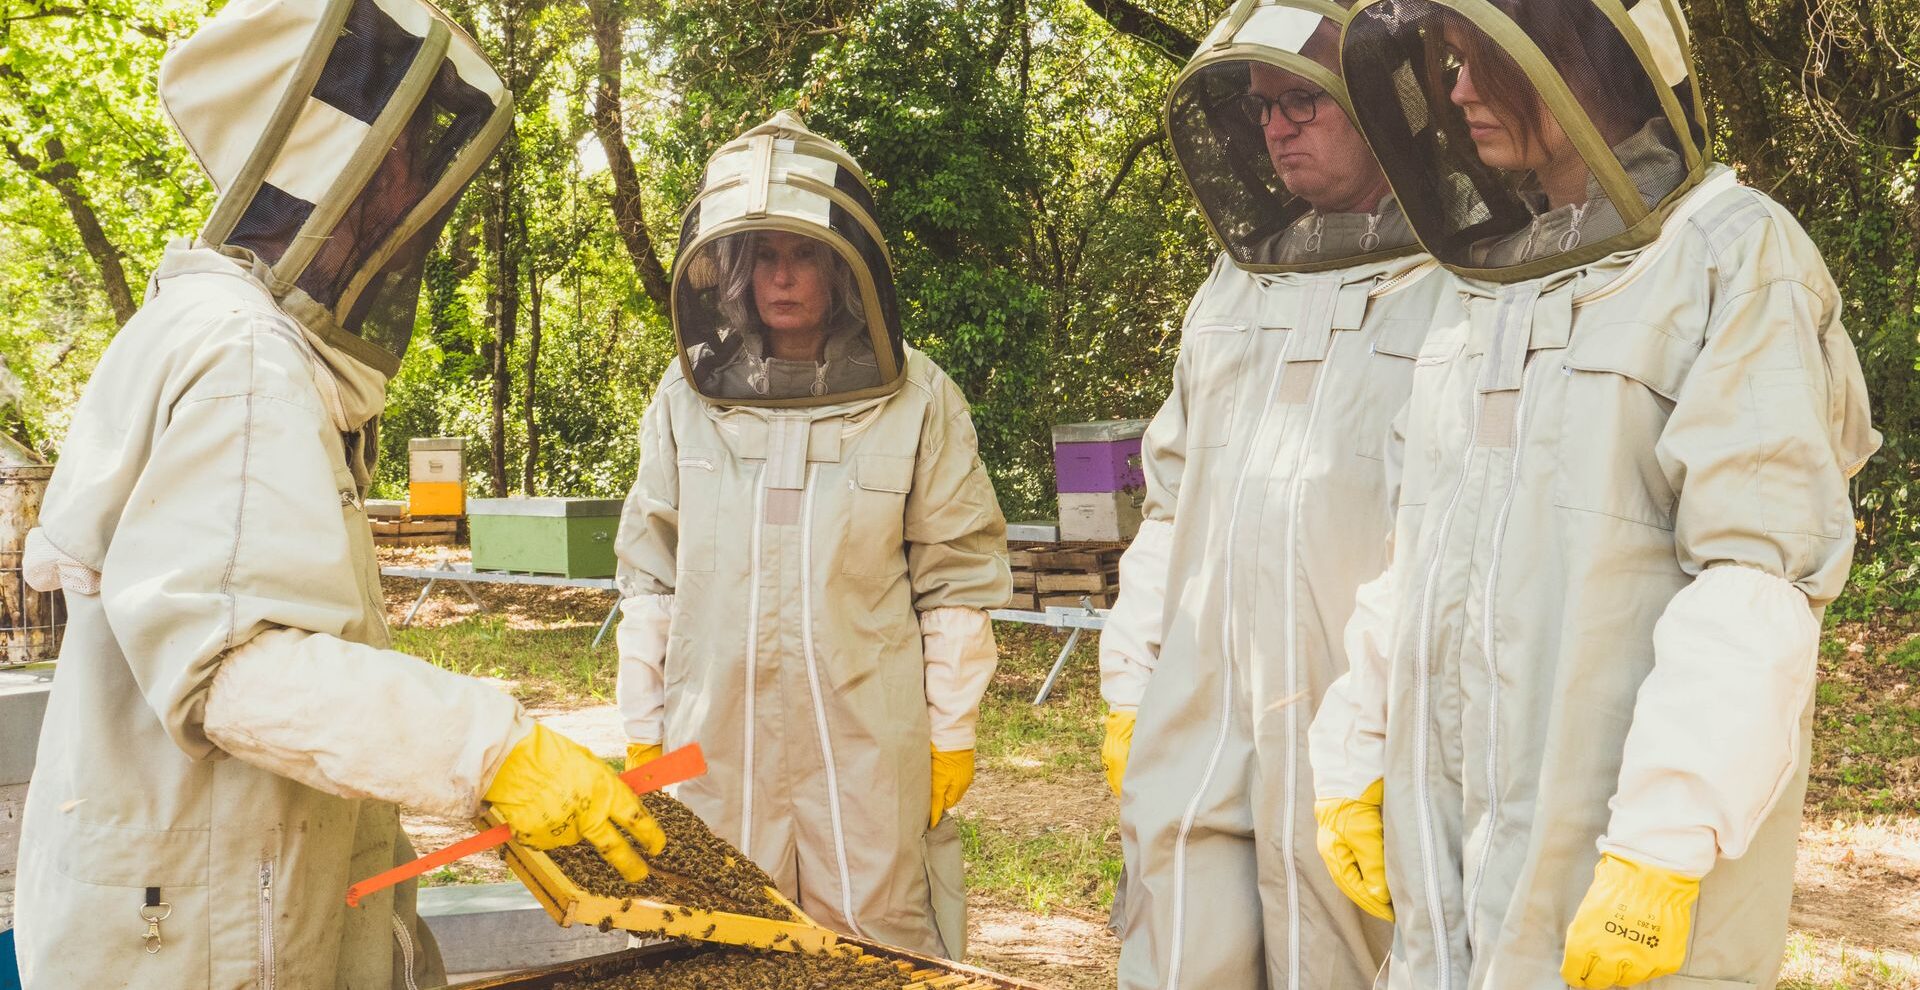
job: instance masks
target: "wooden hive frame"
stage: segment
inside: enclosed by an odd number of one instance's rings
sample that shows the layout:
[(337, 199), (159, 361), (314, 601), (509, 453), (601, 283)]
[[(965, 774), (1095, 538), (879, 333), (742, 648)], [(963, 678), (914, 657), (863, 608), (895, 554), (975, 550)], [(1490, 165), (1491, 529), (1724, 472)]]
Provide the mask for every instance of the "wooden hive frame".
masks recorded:
[[(793, 920), (784, 922), (745, 914), (708, 910), (641, 898), (617, 898), (588, 892), (573, 882), (546, 853), (510, 841), (502, 847), (506, 863), (554, 920), (563, 927), (581, 924), (623, 929), (632, 932), (782, 951), (826, 952), (834, 950), (842, 937), (816, 923), (772, 887), (765, 888), (771, 900), (792, 914)], [(496, 813), (490, 810), (482, 821), (488, 829), (501, 823)]]
[[(457, 985), (449, 990), (565, 990), (583, 979), (602, 979), (639, 969), (651, 969), (696, 956), (712, 949), (664, 943)], [(912, 981), (905, 990), (1045, 990), (1042, 986), (955, 962), (933, 959), (892, 947), (848, 936), (841, 941), (842, 948), (860, 951), (865, 958), (900, 968)]]

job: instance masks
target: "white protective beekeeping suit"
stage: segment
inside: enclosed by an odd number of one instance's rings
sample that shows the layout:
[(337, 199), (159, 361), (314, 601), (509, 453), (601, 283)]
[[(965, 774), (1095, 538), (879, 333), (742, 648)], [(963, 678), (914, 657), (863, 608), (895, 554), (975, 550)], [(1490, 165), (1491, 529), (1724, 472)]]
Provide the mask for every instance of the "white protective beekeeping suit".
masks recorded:
[(509, 95), (468, 37), (427, 4), (410, 0), (236, 0), (169, 56), (160, 73), (163, 105), (221, 195), (201, 238), (169, 247), (139, 313), (116, 335), (79, 404), (24, 564), (36, 588), (64, 587), (71, 614), (24, 815), (16, 918), (25, 986), (32, 988), (396, 988), (440, 982), (438, 951), (418, 923), (410, 884), (345, 908), (347, 885), (412, 857), (393, 803), (447, 816), (472, 815), (507, 751), (532, 727), (516, 703), (496, 690), (388, 650), (381, 591), (362, 500), (383, 391), (411, 332), (419, 267), (457, 196), (500, 141), (510, 120)]
[[(1378, 587), (1388, 605), (1355, 620), (1347, 641), (1366, 644), (1312, 726), (1312, 759), (1320, 797), (1350, 800), (1384, 776), (1385, 871), (1397, 922), (1390, 985), (1423, 990), (1562, 990), (1564, 958), (1604, 853), (1699, 885), (1690, 930), (1665, 929), (1679, 973), (1642, 985), (1673, 990), (1773, 987), (1780, 968), (1806, 773), (1820, 609), (1842, 589), (1854, 541), (1846, 480), (1879, 445), (1837, 290), (1814, 246), (1787, 212), (1707, 158), (1704, 114), (1677, 2), (1586, 0), (1372, 0), (1357, 7), (1343, 40), (1343, 61), (1359, 118), (1425, 246), (1452, 270), (1462, 309), (1438, 321), (1424, 344), (1401, 429), (1404, 466), (1392, 565)], [(1493, 169), (1476, 149), (1496, 89), (1536, 104), (1576, 150), (1585, 197), (1550, 196), (1541, 170)]]
[[(976, 710), (998, 660), (986, 610), (1003, 605), (1011, 590), (1002, 517), (980, 458), (967, 403), (944, 372), (901, 340), (890, 265), (866, 179), (846, 152), (785, 112), (716, 151), (684, 223), (672, 294), (681, 359), (666, 373), (643, 420), (640, 474), (625, 507), (618, 540), (624, 615), (620, 628), (620, 705), (633, 743), (701, 744), (712, 770), (676, 793), (720, 834), (756, 860), (813, 918), (844, 931), (954, 959), (964, 952), (965, 920), (958, 832), (946, 816), (930, 831), (931, 751), (972, 754)], [(762, 317), (755, 261), (768, 252), (799, 252), (832, 283), (831, 305), (814, 353), (782, 358)]]
[[(1103, 695), (1119, 719), (1138, 711), (1122, 786), (1120, 825), (1126, 863), (1119, 984), (1122, 988), (1257, 988), (1360, 990), (1371, 985), (1387, 946), (1388, 926), (1365, 917), (1335, 889), (1316, 853), (1304, 733), (1321, 694), (1348, 665), (1340, 639), (1358, 586), (1382, 568), (1390, 516), (1383, 440), (1390, 417), (1407, 395), (1416, 353), (1436, 304), (1433, 275), (1359, 135), (1352, 130), (1334, 56), (1343, 9), (1328, 2), (1242, 0), (1212, 31), (1169, 95), (1168, 130), (1185, 173), (1223, 253), (1187, 311), (1172, 392), (1145, 435), (1146, 521), (1122, 560), (1122, 592), (1101, 639)], [(1333, 198), (1323, 210), (1306, 195), (1334, 196), (1306, 176), (1284, 181), (1274, 162), (1314, 134), (1329, 167), (1363, 179), (1376, 201), (1354, 208)], [(1263, 126), (1248, 93), (1288, 100), (1303, 123), (1272, 106)]]

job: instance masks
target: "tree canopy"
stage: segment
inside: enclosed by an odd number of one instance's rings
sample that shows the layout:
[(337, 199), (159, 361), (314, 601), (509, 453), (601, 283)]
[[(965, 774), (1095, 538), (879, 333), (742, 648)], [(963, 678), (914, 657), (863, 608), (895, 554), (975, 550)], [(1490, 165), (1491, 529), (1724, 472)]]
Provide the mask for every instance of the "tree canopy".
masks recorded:
[[(1162, 0), (592, 0), (448, 0), (442, 6), (486, 47), (519, 97), (509, 144), (464, 199), (430, 263), (413, 348), (389, 393), (379, 488), (397, 495), (409, 436), (466, 436), (476, 492), (616, 496), (635, 475), (638, 418), (673, 350), (664, 310), (679, 218), (711, 150), (781, 108), (798, 108), (816, 130), (843, 143), (875, 180), (909, 339), (945, 366), (970, 399), (987, 461), (1010, 519), (1051, 514), (1050, 424), (1152, 414), (1166, 393), (1184, 307), (1215, 255), (1162, 135), (1165, 87), (1224, 3)], [(198, 228), (213, 194), (159, 111), (154, 82), (161, 55), (221, 5), (217, 0), (0, 0), (0, 360), (0, 429), (52, 454), (93, 363), (134, 306), (164, 244)], [(1869, 565), (1910, 586), (1920, 522), (1912, 471), (1916, 450), (1919, 258), (1920, 4), (1912, 0), (1687, 0), (1693, 44), (1714, 119), (1717, 155), (1807, 224), (1841, 284), (1887, 446), (1856, 482)]]

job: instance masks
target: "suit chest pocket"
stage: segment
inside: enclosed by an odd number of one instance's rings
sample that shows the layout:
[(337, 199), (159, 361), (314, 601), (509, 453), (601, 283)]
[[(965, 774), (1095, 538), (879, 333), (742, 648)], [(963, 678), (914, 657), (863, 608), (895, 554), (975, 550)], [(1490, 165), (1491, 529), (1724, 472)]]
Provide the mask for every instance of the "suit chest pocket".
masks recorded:
[(1656, 447), (1699, 350), (1698, 346), (1645, 323), (1617, 322), (1575, 329), (1563, 359), (1564, 388), (1554, 487), (1556, 505), (1593, 512), (1664, 530), (1672, 530), (1677, 494), (1658, 460)]
[(855, 457), (851, 475), (847, 517), (838, 556), (842, 573), (864, 577), (894, 577), (906, 572), (904, 536), (905, 502), (912, 486), (915, 459), (912, 455), (860, 454)]
[(1198, 322), (1186, 335), (1182, 346), (1191, 350), (1185, 387), (1188, 448), (1208, 448), (1225, 446), (1230, 440), (1252, 334), (1246, 323)]

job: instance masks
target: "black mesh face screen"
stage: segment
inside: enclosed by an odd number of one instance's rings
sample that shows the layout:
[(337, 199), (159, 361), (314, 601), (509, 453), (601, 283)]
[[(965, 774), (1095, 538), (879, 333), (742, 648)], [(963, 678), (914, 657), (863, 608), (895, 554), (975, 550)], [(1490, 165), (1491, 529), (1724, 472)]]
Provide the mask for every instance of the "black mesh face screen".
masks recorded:
[(426, 261), (457, 206), (459, 197), (455, 195), (441, 211), (394, 254), (356, 299), (353, 309), (341, 321), (343, 327), (396, 357), (402, 357), (408, 348), (416, 319), (418, 296)]
[[(885, 384), (870, 322), (862, 275), (828, 238), (773, 227), (726, 234), (701, 245), (679, 270), (673, 298), (675, 330), (691, 369), (691, 383), (703, 396), (722, 402), (808, 401), (824, 403)], [(846, 237), (860, 262), (872, 274), (883, 311), (893, 308), (893, 291), (883, 257), (859, 224), (852, 225), (858, 237)], [(689, 213), (683, 236), (690, 238), (697, 233), (697, 207)], [(905, 361), (902, 349), (891, 355), (895, 368)], [(889, 338), (898, 347), (898, 333)]]
[(315, 205), (291, 195), (268, 183), (263, 182), (226, 240), (230, 244), (249, 249), (270, 265), (279, 261), (314, 211)]
[[(450, 60), (442, 64), (424, 98), (402, 129), (375, 173), (343, 214), (317, 255), (296, 280), (299, 287), (320, 304), (331, 307), (340, 302), (350, 283), (451, 169), (457, 157), (484, 128), (496, 109), (491, 99), (460, 79)], [(389, 325), (365, 327), (369, 313), (393, 308), (395, 286), (408, 283), (404, 273), (421, 263), (434, 238), (413, 238), (407, 248), (395, 253), (368, 291), (381, 287), (384, 303), (358, 297), (342, 322), (344, 328), (370, 340), (377, 337), (393, 340), (402, 329)], [(411, 333), (411, 313), (403, 321), (405, 333)], [(430, 223), (429, 236), (440, 227)], [(405, 336), (396, 337), (404, 351)]]
[(358, 0), (352, 7), (312, 96), (367, 124), (372, 124), (393, 96), (423, 43), (423, 39), (405, 30), (370, 0)]
[(1392, 208), (1382, 172), (1347, 110), (1339, 72), (1340, 20), (1326, 4), (1305, 0), (1275, 0), (1231, 9), (1174, 85), (1167, 101), (1167, 133), (1189, 186), (1213, 233), (1236, 264), (1257, 271), (1323, 270), (1412, 252), (1416, 247), (1412, 233)]
[(1172, 94), (1169, 105), (1169, 133), (1195, 196), (1221, 242), (1238, 263), (1252, 263), (1258, 245), (1280, 234), (1310, 207), (1290, 195), (1276, 173), (1259, 124), (1248, 114), (1246, 99), (1250, 90), (1250, 64), (1242, 60), (1211, 65), (1189, 75)]
[[(1513, 269), (1606, 243), (1688, 180), (1685, 152), (1667, 120), (1652, 78), (1612, 22), (1587, 0), (1493, 0), (1548, 60), (1542, 67), (1524, 51), (1510, 51), (1469, 18), (1433, 0), (1381, 0), (1358, 10), (1342, 42), (1343, 65), (1356, 112), (1412, 224), (1435, 257), (1447, 264), (1477, 270)], [(1636, 203), (1613, 202), (1602, 181), (1618, 160)], [(1562, 80), (1573, 102), (1556, 104), (1544, 96), (1552, 77)], [(1591, 160), (1575, 143), (1580, 131), (1595, 135), (1601, 158)]]

